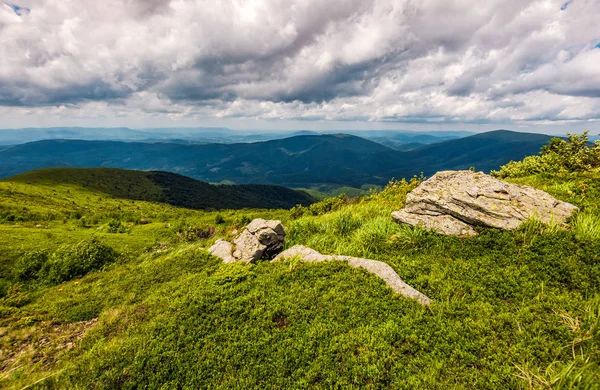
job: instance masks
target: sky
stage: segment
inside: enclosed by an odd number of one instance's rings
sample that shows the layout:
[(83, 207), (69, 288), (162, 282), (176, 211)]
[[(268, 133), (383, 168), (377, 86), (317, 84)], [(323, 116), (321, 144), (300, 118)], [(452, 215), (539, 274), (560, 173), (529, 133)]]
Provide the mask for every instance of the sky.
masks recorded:
[(0, 0), (0, 128), (63, 126), (115, 127), (181, 127), (222, 126), (241, 129), (388, 129), (484, 131), (501, 128), (548, 133), (581, 132), (584, 128), (600, 134), (600, 1), (454, 0), (105, 0)]

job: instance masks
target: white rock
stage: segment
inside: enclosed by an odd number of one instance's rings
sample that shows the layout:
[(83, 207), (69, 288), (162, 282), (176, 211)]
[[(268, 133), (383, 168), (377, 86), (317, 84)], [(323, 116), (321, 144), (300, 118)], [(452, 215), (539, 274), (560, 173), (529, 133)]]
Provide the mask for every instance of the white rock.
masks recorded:
[(229, 242), (222, 239), (218, 239), (208, 250), (211, 254), (222, 259), (224, 263), (229, 263), (237, 261), (232, 255), (233, 249), (233, 245)]
[(384, 280), (387, 285), (395, 292), (409, 298), (414, 299), (424, 305), (430, 305), (430, 299), (426, 296), (403, 281), (393, 268), (381, 261), (346, 256), (336, 255), (324, 255), (312, 249), (302, 245), (296, 245), (279, 254), (273, 261), (280, 261), (285, 259), (298, 258), (305, 262), (340, 261), (345, 261), (351, 266), (357, 268), (362, 268)]
[(530, 218), (536, 218), (545, 223), (563, 223), (577, 208), (571, 204), (557, 200), (547, 193), (531, 187), (506, 183), (482, 172), (462, 171), (442, 171), (425, 181), (407, 195), (405, 208), (392, 214), (392, 218), (397, 222), (435, 230), (443, 234), (469, 236), (477, 235), (473, 226), (490, 227), (511, 230), (516, 228)]

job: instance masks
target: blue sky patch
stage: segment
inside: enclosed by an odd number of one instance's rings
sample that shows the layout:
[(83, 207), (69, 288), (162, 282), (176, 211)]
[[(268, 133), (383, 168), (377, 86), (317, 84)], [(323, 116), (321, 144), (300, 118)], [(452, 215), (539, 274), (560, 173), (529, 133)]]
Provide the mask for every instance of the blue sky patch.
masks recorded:
[(600, 43), (599, 43), (597, 44), (596, 44), (595, 48), (600, 48)]
[(30, 9), (25, 7), (21, 7), (15, 4), (5, 3), (12, 8), (15, 13), (16, 14), (20, 16), (24, 14), (26, 14), (30, 12)]
[(561, 6), (561, 10), (564, 10), (562, 11), (566, 10), (569, 5), (573, 0), (569, 0), (567, 1)]

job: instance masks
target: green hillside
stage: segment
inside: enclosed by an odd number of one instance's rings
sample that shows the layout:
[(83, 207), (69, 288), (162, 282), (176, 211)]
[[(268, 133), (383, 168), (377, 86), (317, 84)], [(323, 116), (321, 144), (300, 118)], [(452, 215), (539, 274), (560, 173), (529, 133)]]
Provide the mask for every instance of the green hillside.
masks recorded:
[(17, 175), (5, 181), (48, 186), (74, 185), (93, 191), (110, 195), (117, 198), (140, 200), (163, 203), (193, 209), (204, 209), (281, 208), (290, 208), (298, 204), (309, 205), (313, 200), (307, 193), (278, 186), (266, 185), (212, 185), (180, 175), (167, 172), (153, 172), (126, 170), (110, 168), (48, 168)]
[[(48, 185), (35, 179), (0, 182), (2, 209), (11, 211), (0, 220), (2, 274), (0, 308), (0, 387), (14, 390), (33, 385), (42, 388), (388, 388), (423, 389), (454, 388), (477, 389), (502, 388), (597, 388), (600, 381), (600, 172), (595, 168), (577, 172), (540, 173), (507, 180), (536, 187), (581, 207), (566, 229), (531, 221), (513, 232), (479, 228), (479, 236), (467, 239), (445, 236), (392, 223), (389, 213), (402, 207), (407, 193), (419, 182), (392, 181), (384, 190), (357, 199), (338, 197), (290, 210), (198, 211), (148, 201), (125, 199), (104, 193), (112, 186), (90, 180), (86, 186), (65, 183)], [(325, 253), (359, 256), (387, 262), (405, 281), (433, 299), (429, 308), (394, 294), (379, 278), (342, 263), (260, 262), (254, 265), (224, 264), (205, 251), (218, 237), (226, 237), (255, 217), (282, 219), (287, 231), (286, 247), (301, 243)], [(139, 193), (150, 194), (156, 190), (154, 181)]]

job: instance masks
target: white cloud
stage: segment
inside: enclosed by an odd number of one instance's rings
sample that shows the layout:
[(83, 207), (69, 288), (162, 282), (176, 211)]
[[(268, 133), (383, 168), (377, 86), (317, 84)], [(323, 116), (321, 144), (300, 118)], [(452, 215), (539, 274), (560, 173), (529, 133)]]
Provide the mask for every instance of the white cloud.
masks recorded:
[(600, 118), (600, 48), (600, 33), (595, 26), (600, 15), (600, 3), (594, 0), (575, 0), (563, 11), (561, 1), (492, 0), (483, 2), (460, 0), (302, 0), (282, 2), (273, 0), (105, 0), (13, 0), (19, 7), (31, 9), (17, 14), (12, 6), (0, 4), (0, 103), (0, 112), (10, 112), (11, 125), (20, 117), (50, 115), (68, 122), (70, 118), (114, 118), (158, 117), (175, 121), (186, 118), (200, 121), (227, 118), (241, 118), (293, 120), (381, 121), (451, 123), (589, 123)]

